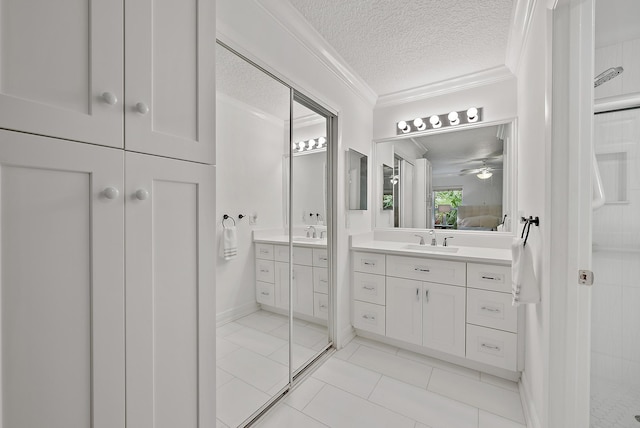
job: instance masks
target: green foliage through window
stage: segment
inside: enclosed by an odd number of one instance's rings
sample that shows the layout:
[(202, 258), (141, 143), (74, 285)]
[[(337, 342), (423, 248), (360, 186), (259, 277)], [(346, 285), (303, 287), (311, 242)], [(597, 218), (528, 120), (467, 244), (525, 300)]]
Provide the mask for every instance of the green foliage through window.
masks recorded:
[[(453, 226), (453, 228), (457, 228), (457, 207), (462, 204), (462, 189), (452, 189), (450, 190), (434, 191), (434, 208), (436, 224)], [(451, 205), (451, 211), (447, 212), (439, 212), (438, 207), (441, 205)]]

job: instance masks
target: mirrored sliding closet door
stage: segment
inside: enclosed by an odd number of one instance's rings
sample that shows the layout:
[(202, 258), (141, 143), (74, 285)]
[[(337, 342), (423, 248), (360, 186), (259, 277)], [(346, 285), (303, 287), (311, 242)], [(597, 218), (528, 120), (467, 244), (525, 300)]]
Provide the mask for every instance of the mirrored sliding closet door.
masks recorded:
[(295, 380), (298, 374), (331, 346), (328, 326), (330, 315), (330, 265), (327, 173), (330, 118), (326, 112), (279, 80), (219, 43), (216, 56), (217, 104), (216, 122), (217, 134), (217, 180), (216, 197), (219, 250), (217, 266), (217, 414), (220, 422), (229, 427), (244, 426), (283, 394)]

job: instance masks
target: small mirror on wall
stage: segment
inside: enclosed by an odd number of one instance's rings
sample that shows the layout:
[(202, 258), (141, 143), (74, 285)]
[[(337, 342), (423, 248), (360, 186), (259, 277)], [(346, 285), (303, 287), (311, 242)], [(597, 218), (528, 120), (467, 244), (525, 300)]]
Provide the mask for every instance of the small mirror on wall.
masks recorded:
[(347, 205), (350, 210), (367, 210), (368, 203), (367, 198), (368, 189), (367, 186), (368, 177), (367, 170), (368, 158), (367, 156), (352, 149), (349, 149), (347, 163), (347, 195), (348, 201)]

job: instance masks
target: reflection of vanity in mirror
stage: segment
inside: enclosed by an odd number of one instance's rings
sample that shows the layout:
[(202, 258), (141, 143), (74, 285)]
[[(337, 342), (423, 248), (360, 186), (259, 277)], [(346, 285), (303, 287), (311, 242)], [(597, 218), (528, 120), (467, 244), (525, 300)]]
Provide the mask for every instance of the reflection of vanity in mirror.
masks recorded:
[(374, 142), (376, 173), (376, 227), (381, 228), (410, 228), (479, 231), (496, 231), (511, 232), (515, 184), (514, 180), (515, 150), (513, 122), (488, 124), (420, 133)]

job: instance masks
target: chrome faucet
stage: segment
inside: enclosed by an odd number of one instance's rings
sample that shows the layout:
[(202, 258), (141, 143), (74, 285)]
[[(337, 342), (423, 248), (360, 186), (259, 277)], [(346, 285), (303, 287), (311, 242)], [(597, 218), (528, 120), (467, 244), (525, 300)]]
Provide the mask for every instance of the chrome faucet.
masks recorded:
[(430, 230), (431, 240), (431, 246), (437, 246), (436, 234), (435, 233), (433, 230)]
[(322, 230), (320, 233), (320, 239), (322, 239), (326, 238), (326, 230)]
[(450, 237), (445, 237), (443, 243), (443, 247), (447, 247), (448, 246), (447, 239), (451, 239), (455, 238), (452, 236), (448, 236)]
[(425, 241), (423, 236), (416, 234), (415, 235), (415, 236), (420, 238), (419, 245), (425, 245)]
[[(308, 226), (306, 229), (306, 237), (318, 238), (317, 237), (317, 232), (315, 227), (313, 226)], [(311, 229), (313, 229), (313, 233), (311, 236)]]

